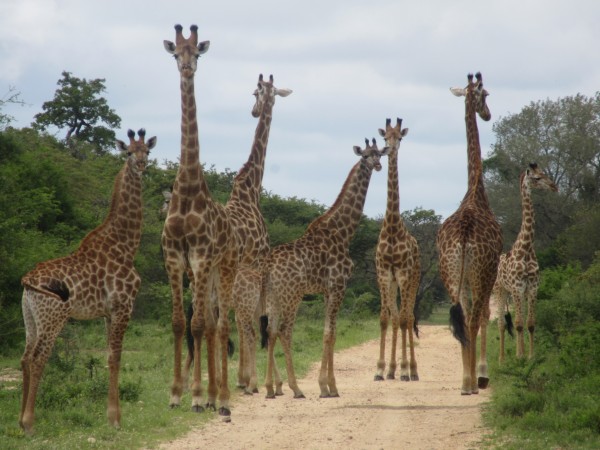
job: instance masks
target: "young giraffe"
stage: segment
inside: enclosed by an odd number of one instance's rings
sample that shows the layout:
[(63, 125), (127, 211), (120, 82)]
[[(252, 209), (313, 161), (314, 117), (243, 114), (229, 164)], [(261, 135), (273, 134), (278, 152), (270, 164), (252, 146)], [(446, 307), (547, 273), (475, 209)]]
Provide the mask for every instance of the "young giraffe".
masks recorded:
[[(209, 41), (198, 42), (197, 26), (192, 25), (190, 38), (183, 38), (181, 25), (176, 25), (176, 42), (164, 41), (165, 50), (175, 57), (180, 75), (181, 101), (182, 108), (180, 164), (174, 184), (162, 235), (162, 245), (166, 268), (171, 286), (173, 307), (172, 324), (174, 335), (174, 374), (170, 402), (171, 407), (179, 406), (183, 389), (183, 382), (181, 366), (183, 338), (186, 326), (183, 304), (183, 274), (187, 273), (192, 289), (194, 311), (190, 326), (194, 341), (194, 362), (192, 390), (192, 411), (203, 412), (200, 358), (201, 338), (206, 335), (207, 351), (208, 383), (206, 408), (215, 409), (217, 390), (220, 404), (219, 415), (230, 415), (227, 361), (227, 350), (229, 330), (228, 315), (231, 305), (232, 290), (237, 266), (237, 250), (234, 232), (227, 209), (212, 199), (200, 163), (198, 130), (194, 86), (194, 78), (198, 58), (209, 49)], [(216, 341), (218, 337), (220, 345), (221, 374), (217, 378)], [(217, 305), (213, 305), (210, 298), (216, 288)]]
[[(372, 172), (381, 170), (380, 157), (388, 153), (387, 147), (379, 152), (374, 138), (371, 146), (366, 139), (366, 149), (354, 146), (354, 152), (362, 158), (352, 168), (333, 206), (309, 225), (303, 236), (293, 242), (276, 246), (269, 255), (264, 283), (268, 323), (265, 330), (268, 334), (268, 362), (266, 380), (267, 398), (274, 398), (276, 394), (273, 389), (274, 349), (277, 337), (280, 338), (285, 355), (289, 386), (294, 392), (294, 398), (305, 397), (297, 384), (292, 361), (291, 346), (292, 334), (295, 317), (304, 294), (323, 293), (325, 302), (325, 321), (323, 337), (323, 350), (319, 380), (322, 397), (338, 397), (333, 365), (333, 354), (336, 335), (336, 318), (344, 296), (347, 281), (350, 276), (353, 264), (348, 251), (350, 241), (360, 221)], [(277, 379), (278, 388), (281, 382)]]
[(273, 75), (269, 76), (269, 81), (264, 80), (261, 73), (254, 95), (256, 99), (252, 112), (253, 117), (259, 118), (249, 158), (235, 178), (232, 193), (226, 205), (235, 230), (240, 256), (238, 271), (233, 290), (233, 302), (239, 337), (240, 356), (238, 370), (238, 385), (244, 388), (246, 394), (257, 392), (255, 329), (254, 325), (263, 311), (259, 307), (259, 303), (263, 266), (269, 251), (269, 238), (264, 220), (260, 208), (260, 198), (266, 153), (272, 118), (272, 112), (276, 96), (286, 97), (293, 92), (288, 89), (278, 89), (273, 84)]
[(135, 133), (129, 129), (130, 144), (117, 140), (117, 147), (127, 155), (127, 160), (115, 180), (110, 210), (104, 222), (84, 238), (76, 251), (68, 256), (40, 263), (22, 278), (23, 292), (22, 307), (26, 333), (26, 346), (21, 362), (23, 377), (23, 392), (19, 424), (27, 434), (33, 433), (35, 401), (42, 373), (55, 341), (68, 319), (88, 320), (100, 317), (105, 317), (108, 342), (109, 387), (107, 414), (109, 423), (116, 427), (120, 426), (121, 413), (119, 403), (118, 379), (123, 338), (130, 318), (135, 298), (140, 285), (140, 278), (132, 263), (140, 242), (142, 225), (142, 187), (141, 176), (146, 167), (149, 151), (156, 145), (156, 136), (144, 142), (145, 132), (142, 128), (138, 133), (139, 139), (135, 141)]
[[(391, 126), (391, 119), (386, 119), (386, 128), (378, 130), (389, 148), (388, 165), (387, 205), (376, 251), (376, 269), (381, 298), (380, 326), (381, 330), (380, 343), (380, 351), (375, 381), (384, 380), (386, 335), (390, 316), (392, 320), (392, 346), (387, 378), (394, 379), (396, 368), (396, 349), (399, 326), (402, 331), (402, 353), (400, 378), (404, 381), (419, 380), (413, 342), (414, 309), (420, 277), (420, 256), (417, 241), (409, 232), (405, 226), (400, 215), (398, 173), (398, 152), (402, 138), (408, 134), (408, 128), (402, 129), (402, 120), (397, 118), (396, 126)], [(407, 356), (407, 333), (410, 350), (410, 367)], [(399, 288), (400, 294), (400, 310), (399, 312), (396, 299)]]
[[(486, 388), (488, 383), (486, 355), (486, 319), (489, 315), (489, 299), (496, 275), (499, 258), (502, 248), (502, 236), (500, 227), (489, 205), (484, 186), (480, 144), (476, 118), (476, 113), (487, 122), (491, 115), (486, 103), (487, 92), (483, 87), (481, 74), (477, 73), (475, 82), (472, 74), (468, 74), (468, 85), (464, 88), (450, 88), (453, 95), (465, 97), (465, 119), (467, 136), (468, 170), (468, 189), (457, 211), (445, 220), (437, 235), (441, 278), (448, 291), (452, 301), (450, 312), (452, 331), (461, 344), (463, 368), (463, 378), (461, 391), (462, 395), (477, 394), (479, 388)], [(475, 377), (476, 348), (478, 331), (481, 326), (481, 345), (479, 371), (479, 381)]]
[(529, 333), (529, 358), (533, 357), (533, 337), (535, 325), (535, 313), (534, 309), (539, 283), (539, 268), (534, 247), (534, 212), (531, 197), (532, 189), (548, 190), (555, 192), (559, 191), (556, 185), (534, 162), (520, 175), (520, 187), (522, 207), (522, 221), (520, 230), (510, 251), (500, 256), (497, 278), (493, 290), (493, 295), (497, 302), (500, 337), (500, 345), (499, 358), (500, 362), (504, 361), (506, 324), (504, 316), (508, 309), (509, 296), (514, 300), (516, 318), (515, 323), (517, 331), (517, 347), (516, 356), (520, 358), (524, 356), (523, 316), (522, 307), (524, 300), (528, 302), (527, 326)]

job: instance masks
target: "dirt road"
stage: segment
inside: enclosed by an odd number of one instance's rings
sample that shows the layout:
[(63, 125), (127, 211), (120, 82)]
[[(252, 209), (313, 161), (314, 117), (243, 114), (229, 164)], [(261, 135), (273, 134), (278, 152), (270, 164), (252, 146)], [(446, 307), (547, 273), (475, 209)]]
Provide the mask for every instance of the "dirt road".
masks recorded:
[(298, 382), (307, 399), (294, 400), (290, 390), (284, 383), (284, 396), (271, 400), (265, 399), (265, 389), (261, 386), (261, 393), (246, 397), (238, 392), (233, 400), (231, 422), (227, 423), (217, 416), (206, 426), (193, 430), (185, 437), (163, 444), (162, 449), (370, 449), (463, 449), (476, 448), (486, 432), (481, 423), (481, 406), (489, 397), (489, 389), (480, 391), (480, 395), (460, 396), (460, 389), (462, 373), (459, 346), (445, 326), (420, 326), (420, 338), (416, 353), (420, 381), (403, 382), (396, 380), (377, 382), (373, 381), (378, 353), (378, 341), (371, 341), (359, 346), (336, 353), (335, 370), (340, 398), (319, 399), (318, 365), (314, 366), (307, 376)]

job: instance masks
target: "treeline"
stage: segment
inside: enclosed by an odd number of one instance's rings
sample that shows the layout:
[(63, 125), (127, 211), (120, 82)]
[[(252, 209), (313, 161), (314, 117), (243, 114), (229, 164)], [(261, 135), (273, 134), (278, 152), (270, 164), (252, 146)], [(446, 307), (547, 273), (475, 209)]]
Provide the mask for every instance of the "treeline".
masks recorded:
[[(68, 144), (37, 130), (7, 128), (0, 136), (0, 328), (0, 352), (23, 340), (24, 332), (20, 307), (22, 291), (19, 279), (39, 262), (65, 255), (75, 250), (84, 236), (103, 221), (108, 211), (114, 179), (123, 164), (123, 157), (114, 153), (97, 151), (92, 143), (70, 140)], [(134, 309), (134, 318), (170, 322), (171, 312), (170, 290), (163, 262), (160, 241), (164, 217), (161, 211), (164, 201), (163, 192), (171, 189), (178, 168), (177, 163), (167, 161), (162, 164), (153, 159), (144, 174), (144, 225), (141, 245), (135, 263), (143, 281)], [(374, 315), (379, 309), (379, 295), (375, 280), (374, 253), (381, 221), (364, 216), (350, 248), (355, 264), (354, 276), (348, 288), (348, 299)], [(263, 192), (261, 203), (272, 246), (288, 242), (302, 235), (309, 223), (326, 210), (326, 206), (297, 197), (285, 198), (270, 192)], [(227, 201), (236, 171), (217, 172), (213, 167), (205, 167), (204, 171), (213, 197), (222, 203)], [(406, 216), (426, 233), (428, 242), (434, 242), (436, 229), (440, 218), (431, 211), (418, 210)], [(424, 315), (432, 309), (434, 294), (422, 303)], [(444, 296), (439, 285), (437, 295), (439, 301)], [(430, 288), (419, 293), (422, 298), (426, 295)], [(319, 296), (306, 299), (320, 301)]]

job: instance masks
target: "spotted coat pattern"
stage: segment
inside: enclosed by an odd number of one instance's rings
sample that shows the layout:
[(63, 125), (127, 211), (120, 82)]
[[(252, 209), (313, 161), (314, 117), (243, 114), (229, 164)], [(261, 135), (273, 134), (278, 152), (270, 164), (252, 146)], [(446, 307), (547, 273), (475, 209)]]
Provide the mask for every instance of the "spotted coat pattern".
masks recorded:
[(125, 163), (115, 180), (110, 210), (104, 222), (84, 238), (79, 247), (73, 254), (40, 263), (22, 278), (23, 290), (22, 307), (26, 333), (26, 346), (21, 362), (23, 377), (23, 396), (19, 423), (26, 433), (31, 434), (33, 430), (35, 401), (42, 373), (55, 341), (68, 319), (90, 319), (104, 317), (107, 325), (109, 353), (108, 359), (110, 376), (107, 414), (110, 425), (119, 427), (121, 415), (118, 394), (118, 378), (123, 338), (140, 284), (140, 278), (132, 262), (140, 243), (142, 224), (142, 185), (141, 176), (147, 164), (149, 150), (155, 146), (156, 137), (144, 142), (145, 132), (142, 128), (136, 141), (134, 131), (128, 131), (130, 145), (117, 141), (118, 148), (128, 155)]

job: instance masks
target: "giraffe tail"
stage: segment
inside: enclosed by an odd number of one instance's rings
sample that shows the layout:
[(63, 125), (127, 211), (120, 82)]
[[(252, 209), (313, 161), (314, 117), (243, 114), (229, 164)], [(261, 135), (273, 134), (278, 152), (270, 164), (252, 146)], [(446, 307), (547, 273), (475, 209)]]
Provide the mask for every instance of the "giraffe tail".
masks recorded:
[(452, 334), (460, 343), (462, 347), (467, 347), (469, 343), (468, 338), (466, 333), (465, 320), (464, 312), (460, 303), (456, 303), (451, 306), (450, 311), (450, 326)]
[(267, 331), (268, 323), (268, 317), (267, 315), (263, 315), (261, 316), (260, 317), (260, 324), (261, 344), (261, 348), (264, 349), (268, 346), (269, 336)]
[(511, 337), (514, 337), (514, 332), (513, 334), (514, 327), (512, 319), (512, 317), (509, 311), (508, 310), (505, 314), (504, 318), (506, 323), (506, 329), (508, 333)]

